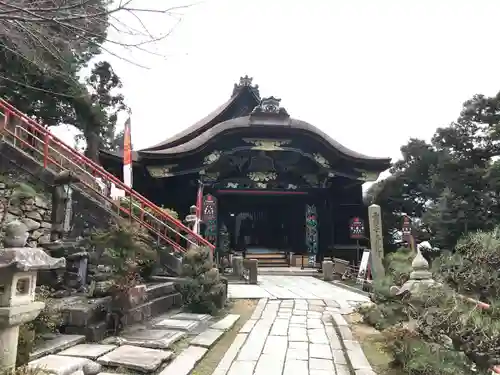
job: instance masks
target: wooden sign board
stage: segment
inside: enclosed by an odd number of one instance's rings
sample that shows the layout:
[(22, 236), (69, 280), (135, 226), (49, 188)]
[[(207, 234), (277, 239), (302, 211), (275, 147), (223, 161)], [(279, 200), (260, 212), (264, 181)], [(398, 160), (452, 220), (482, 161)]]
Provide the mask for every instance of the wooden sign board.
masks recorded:
[(367, 273), (368, 269), (371, 259), (371, 250), (369, 249), (365, 249), (363, 253), (359, 267), (359, 269), (357, 279), (357, 283), (362, 284), (363, 284), (366, 278)]
[(365, 228), (364, 221), (358, 217), (355, 217), (350, 220), (349, 227), (350, 238), (358, 240), (366, 238), (365, 237)]
[(409, 242), (411, 241), (412, 231), (412, 225), (411, 220), (409, 216), (405, 215), (404, 217), (403, 215), (402, 230), (402, 235), (403, 239), (405, 242)]

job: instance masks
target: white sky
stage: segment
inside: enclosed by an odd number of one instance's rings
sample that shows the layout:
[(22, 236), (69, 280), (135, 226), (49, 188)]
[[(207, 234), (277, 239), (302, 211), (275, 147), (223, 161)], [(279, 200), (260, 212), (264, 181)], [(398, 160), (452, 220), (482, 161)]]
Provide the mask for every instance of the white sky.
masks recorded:
[[(139, 149), (156, 143), (176, 133), (203, 117), (230, 97), (234, 83), (247, 73), (260, 87), (261, 96), (278, 96), (291, 116), (310, 122), (347, 147), (372, 156), (399, 158), (399, 147), (412, 137), (429, 139), (437, 127), (446, 125), (458, 116), (462, 103), (476, 93), (495, 94), (500, 88), (500, 51), (498, 43), (500, 8), (500, 0), (208, 0), (184, 12), (183, 19), (170, 37), (155, 48), (167, 57), (167, 60), (134, 51), (133, 60), (146, 65), (149, 69), (140, 68), (114, 58), (110, 60), (124, 83), (124, 94), (133, 111), (132, 122), (134, 148)], [(168, 27), (165, 19), (146, 15), (143, 19), (153, 31), (165, 31)], [(165, 0), (140, 0), (141, 6), (167, 4)]]

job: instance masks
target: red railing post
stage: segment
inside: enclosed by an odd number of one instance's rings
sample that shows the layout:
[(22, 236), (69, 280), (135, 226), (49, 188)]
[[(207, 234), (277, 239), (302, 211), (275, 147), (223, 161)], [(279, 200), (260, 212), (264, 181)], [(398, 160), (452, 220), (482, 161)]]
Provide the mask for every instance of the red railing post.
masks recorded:
[[(35, 129), (35, 136), (37, 131), (44, 136), (44, 166), (46, 167), (50, 161), (49, 152), (49, 142), (53, 142), (58, 148), (57, 152), (61, 157), (61, 165), (63, 157), (67, 159), (73, 164), (88, 174), (87, 167), (89, 167), (95, 172), (94, 178), (99, 177), (115, 183), (116, 187), (121, 189), (130, 197), (132, 206), (132, 198), (141, 203), (142, 208), (141, 219), (145, 227), (149, 226), (153, 229), (157, 229), (144, 222), (145, 218), (143, 214), (146, 209), (153, 216), (155, 223), (155, 227), (159, 227), (157, 222), (161, 222), (168, 230), (170, 225), (176, 228), (177, 240), (180, 241), (180, 231), (188, 233), (197, 244), (207, 246), (213, 250), (214, 246), (204, 238), (198, 234), (194, 233), (179, 220), (172, 217), (137, 192), (126, 186), (117, 178), (108, 172), (101, 166), (83, 155), (53, 135), (45, 128), (18, 110), (9, 103), (0, 98), (0, 106), (4, 111), (5, 120), (3, 126), (8, 126), (8, 118), (11, 114), (23, 122), (23, 124)], [(133, 217), (133, 207), (128, 207), (130, 218), (137, 221), (138, 217)], [(122, 209), (119, 203), (118, 206), (119, 212), (126, 212), (127, 210), (124, 206)], [(175, 241), (165, 236), (165, 240), (173, 245)], [(90, 182), (89, 188), (95, 190), (97, 186)], [(81, 162), (75, 164), (75, 159)], [(14, 136), (14, 142), (17, 140)]]
[(44, 136), (44, 145), (43, 162), (44, 168), (46, 168), (48, 167), (49, 153), (49, 145), (50, 139), (48, 131)]
[(2, 131), (7, 128), (8, 123), (9, 119), (9, 113), (8, 111), (4, 109), (4, 120), (0, 125), (0, 131)]

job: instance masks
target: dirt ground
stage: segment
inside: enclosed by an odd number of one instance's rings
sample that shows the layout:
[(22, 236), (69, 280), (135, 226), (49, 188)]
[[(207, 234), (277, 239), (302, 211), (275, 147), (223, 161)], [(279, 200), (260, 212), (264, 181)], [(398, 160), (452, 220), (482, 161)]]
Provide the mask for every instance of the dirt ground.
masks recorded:
[(257, 304), (258, 300), (236, 300), (232, 302), (232, 306), (228, 309), (228, 313), (239, 314), (240, 318), (230, 331), (228, 331), (214, 347), (210, 349), (208, 353), (196, 367), (192, 373), (192, 375), (211, 375), (226, 352), (234, 340), (239, 331), (244, 324), (251, 316)]
[(375, 371), (378, 375), (404, 375), (396, 369), (391, 368), (390, 365), (392, 358), (384, 350), (384, 339), (382, 335), (379, 331), (372, 327), (363, 323), (361, 316), (357, 313), (353, 313), (345, 317), (350, 324), (353, 335), (360, 343), (364, 351), (367, 358)]

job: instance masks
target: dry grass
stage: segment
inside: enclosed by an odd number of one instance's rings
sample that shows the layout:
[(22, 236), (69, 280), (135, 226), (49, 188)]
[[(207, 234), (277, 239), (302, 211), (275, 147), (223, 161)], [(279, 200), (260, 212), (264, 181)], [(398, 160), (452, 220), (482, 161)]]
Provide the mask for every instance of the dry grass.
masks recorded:
[(194, 369), (191, 375), (211, 375), (226, 352), (229, 348), (241, 328), (244, 324), (251, 316), (257, 304), (258, 300), (235, 300), (228, 312), (234, 314), (239, 314), (240, 318), (230, 331), (224, 334), (220, 341), (217, 342), (215, 346), (211, 348), (207, 354)]
[(379, 375), (405, 375), (399, 370), (390, 367), (392, 360), (392, 358), (385, 350), (384, 338), (381, 333), (381, 332), (370, 326), (363, 323), (361, 317), (357, 312), (346, 316), (346, 320), (349, 322), (354, 338), (359, 341), (367, 358), (374, 370)]

